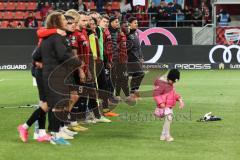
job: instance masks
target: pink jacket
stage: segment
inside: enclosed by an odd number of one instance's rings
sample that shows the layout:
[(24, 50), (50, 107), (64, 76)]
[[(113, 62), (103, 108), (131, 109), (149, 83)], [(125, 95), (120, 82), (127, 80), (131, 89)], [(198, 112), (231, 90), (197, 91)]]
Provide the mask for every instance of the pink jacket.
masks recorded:
[(153, 95), (154, 99), (156, 102), (158, 107), (160, 107), (160, 104), (164, 103), (166, 107), (172, 108), (175, 107), (176, 103), (177, 100), (178, 102), (181, 97), (180, 95), (176, 93), (175, 87), (171, 84), (165, 81), (158, 79), (157, 79), (154, 84), (154, 90)]

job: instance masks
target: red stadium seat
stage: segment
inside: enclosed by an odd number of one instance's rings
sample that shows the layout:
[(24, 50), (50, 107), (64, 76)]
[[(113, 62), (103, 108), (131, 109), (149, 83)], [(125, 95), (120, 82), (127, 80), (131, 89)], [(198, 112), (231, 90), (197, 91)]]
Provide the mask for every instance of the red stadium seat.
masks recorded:
[(3, 16), (3, 12), (0, 12), (0, 18), (1, 20)]
[(37, 8), (37, 3), (35, 2), (28, 2), (27, 5), (27, 10), (36, 10)]
[(24, 2), (18, 2), (16, 8), (16, 10), (22, 11), (26, 10), (26, 3)]
[(23, 21), (14, 21), (10, 24), (12, 24), (12, 27), (17, 28), (17, 27), (20, 22), (23, 27)]
[(19, 11), (15, 12), (14, 20), (15, 19), (20, 20), (25, 18), (25, 13), (20, 11)]
[(5, 10), (5, 4), (2, 2), (0, 2), (0, 11)]
[(9, 23), (9, 21), (1, 21), (0, 28), (7, 28)]
[(12, 25), (14, 28), (17, 27), (19, 21), (14, 21), (13, 20)]
[(6, 10), (12, 10), (10, 11), (15, 10), (15, 3), (13, 2), (9, 2), (7, 3), (6, 4)]
[(26, 11), (24, 17), (27, 18), (29, 14), (28, 10), (27, 13)]
[(38, 10), (38, 12), (35, 12), (35, 15), (36, 19), (41, 20), (42, 18), (41, 14)]
[(9, 12), (4, 12), (3, 20), (4, 19), (9, 19), (7, 20), (12, 19), (13, 19), (13, 12), (11, 12), (7, 11)]
[(118, 2), (112, 2), (112, 9), (117, 10), (121, 9), (120, 8), (120, 3)]

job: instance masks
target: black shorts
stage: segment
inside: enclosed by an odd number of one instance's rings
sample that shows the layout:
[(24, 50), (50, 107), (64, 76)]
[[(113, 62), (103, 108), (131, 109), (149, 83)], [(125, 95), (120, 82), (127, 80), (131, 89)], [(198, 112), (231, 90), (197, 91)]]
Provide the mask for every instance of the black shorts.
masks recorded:
[(40, 101), (45, 102), (46, 102), (46, 95), (44, 89), (43, 78), (42, 73), (42, 69), (35, 69), (35, 76), (37, 84), (39, 96)]

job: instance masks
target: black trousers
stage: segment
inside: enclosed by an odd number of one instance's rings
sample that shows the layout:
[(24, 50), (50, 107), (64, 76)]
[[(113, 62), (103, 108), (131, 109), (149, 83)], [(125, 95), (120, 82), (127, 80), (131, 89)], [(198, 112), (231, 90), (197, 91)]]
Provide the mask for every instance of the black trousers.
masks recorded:
[(50, 132), (59, 132), (59, 127), (60, 129), (61, 123), (62, 121), (57, 117), (56, 113), (51, 110), (53, 109), (49, 109), (48, 114), (48, 119), (49, 123), (48, 130)]
[(138, 90), (145, 75), (145, 74), (142, 67), (142, 63), (140, 62), (129, 62), (128, 65), (128, 70), (129, 76), (132, 76), (131, 82), (130, 83), (131, 93), (133, 93), (137, 90)]
[[(89, 83), (81, 84), (79, 85), (84, 86), (90, 89), (90, 90), (87, 91), (88, 94), (82, 97), (81, 95), (80, 97), (74, 106), (73, 110), (72, 111), (71, 120), (73, 121), (81, 119), (85, 119), (86, 117), (87, 108), (95, 114), (93, 115), (97, 118), (99, 118), (101, 117), (98, 104), (97, 101), (98, 96), (97, 95), (96, 84), (95, 82), (91, 82)], [(94, 88), (95, 90), (92, 89)]]
[(116, 96), (120, 96), (121, 89), (122, 89), (125, 95), (125, 96), (129, 96), (129, 87), (128, 80), (127, 65), (128, 64), (124, 63), (115, 62), (113, 65), (111, 72), (111, 78), (113, 85), (115, 89), (115, 94)]
[(102, 107), (105, 108), (103, 109), (108, 108), (108, 100), (111, 96), (111, 92), (109, 90), (109, 81), (107, 81), (107, 75), (106, 77), (105, 67), (103, 63), (96, 63), (96, 67), (97, 79), (98, 89), (102, 91), (98, 94), (99, 98), (103, 101), (102, 103)]

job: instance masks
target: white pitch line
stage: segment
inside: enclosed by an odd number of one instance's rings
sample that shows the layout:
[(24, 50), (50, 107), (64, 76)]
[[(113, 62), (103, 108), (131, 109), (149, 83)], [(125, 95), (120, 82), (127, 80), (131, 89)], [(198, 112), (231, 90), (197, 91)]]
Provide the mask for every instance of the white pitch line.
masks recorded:
[(24, 80), (24, 81), (29, 79), (1, 79), (0, 78), (0, 82), (5, 81), (23, 81)]

